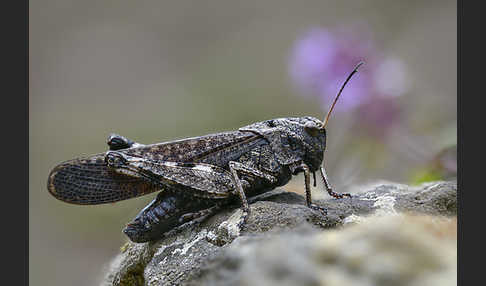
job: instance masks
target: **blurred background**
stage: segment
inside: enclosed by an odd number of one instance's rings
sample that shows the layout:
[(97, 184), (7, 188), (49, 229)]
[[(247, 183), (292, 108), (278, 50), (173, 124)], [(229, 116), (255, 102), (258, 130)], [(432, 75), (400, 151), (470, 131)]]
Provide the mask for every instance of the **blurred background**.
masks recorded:
[[(94, 285), (99, 282), (104, 270), (126, 240), (121, 230), (156, 194), (107, 205), (89, 206), (70, 205), (56, 200), (47, 192), (46, 183), (49, 170), (62, 161), (107, 150), (106, 139), (109, 133), (115, 132), (139, 142), (147, 144), (235, 129), (254, 122), (273, 118), (308, 115), (323, 119), (341, 84), (359, 61), (366, 62), (345, 89), (328, 124), (328, 144), (325, 156), (325, 165), (331, 182), (337, 191), (346, 192), (357, 186), (381, 180), (412, 184), (435, 180), (456, 178), (456, 126), (457, 57), (456, 0), (425, 1), (289, 1), (285, 0), (211, 1), (110, 1), (39, 0), (30, 2), (30, 49), (29, 208), (29, 268), (31, 285)], [(302, 175), (284, 188), (303, 193)], [(313, 191), (316, 198), (327, 198), (318, 185)]]

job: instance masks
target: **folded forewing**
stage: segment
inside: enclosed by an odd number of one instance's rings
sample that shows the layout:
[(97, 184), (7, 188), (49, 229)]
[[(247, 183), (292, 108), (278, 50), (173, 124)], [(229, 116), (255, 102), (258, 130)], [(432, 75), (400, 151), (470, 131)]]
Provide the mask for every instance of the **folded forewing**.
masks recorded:
[(117, 173), (107, 167), (104, 161), (104, 154), (98, 154), (90, 157), (70, 160), (62, 163), (55, 167), (51, 172), (48, 179), (47, 186), (50, 193), (58, 199), (69, 203), (78, 204), (98, 204), (114, 202), (144, 195), (159, 190), (160, 188), (144, 180)]

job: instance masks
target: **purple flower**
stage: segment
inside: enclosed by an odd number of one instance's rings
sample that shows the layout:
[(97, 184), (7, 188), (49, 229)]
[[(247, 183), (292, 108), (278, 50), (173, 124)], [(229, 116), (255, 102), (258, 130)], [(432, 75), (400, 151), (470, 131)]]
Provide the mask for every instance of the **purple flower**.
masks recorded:
[[(371, 98), (392, 95), (399, 95), (403, 93), (406, 87), (405, 70), (398, 60), (383, 60), (384, 58), (375, 46), (370, 32), (362, 25), (354, 28), (342, 28), (332, 31), (321, 28), (315, 28), (310, 30), (297, 40), (290, 57), (289, 66), (289, 74), (301, 94), (307, 96), (317, 96), (320, 100), (324, 110), (328, 109), (348, 74), (352, 71), (355, 65), (361, 61), (366, 63), (347, 85), (336, 107), (335, 111), (348, 111), (369, 102)], [(393, 87), (396, 81), (399, 89)]]

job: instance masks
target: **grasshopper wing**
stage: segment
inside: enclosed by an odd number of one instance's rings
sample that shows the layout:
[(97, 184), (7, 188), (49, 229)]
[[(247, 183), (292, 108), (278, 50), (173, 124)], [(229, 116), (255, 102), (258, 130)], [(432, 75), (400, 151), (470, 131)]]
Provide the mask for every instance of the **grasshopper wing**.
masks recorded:
[(56, 166), (50, 173), (48, 178), (47, 187), (50, 193), (58, 199), (69, 203), (87, 205), (100, 204), (114, 202), (144, 195), (160, 189), (146, 181), (117, 173), (107, 167), (104, 161), (104, 154), (98, 154), (87, 158), (80, 158), (67, 161)]
[[(70, 203), (87, 205), (109, 203), (129, 199), (160, 190), (160, 186), (151, 183), (144, 179), (126, 175), (115, 172), (112, 168), (108, 168), (104, 159), (106, 153), (100, 153), (88, 157), (69, 160), (58, 165), (49, 173), (47, 188), (55, 198)], [(117, 151), (125, 154), (154, 161), (196, 162), (212, 156), (223, 157), (219, 155), (236, 146), (248, 146), (262, 139), (259, 135), (249, 132), (234, 131), (214, 134), (203, 136), (149, 145)]]

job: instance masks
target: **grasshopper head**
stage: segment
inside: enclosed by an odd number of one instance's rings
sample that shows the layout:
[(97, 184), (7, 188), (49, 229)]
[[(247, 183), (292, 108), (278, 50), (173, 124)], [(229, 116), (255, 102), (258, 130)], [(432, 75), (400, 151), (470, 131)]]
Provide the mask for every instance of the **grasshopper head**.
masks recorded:
[(269, 139), (270, 141), (275, 143), (274, 150), (282, 164), (295, 163), (301, 160), (313, 171), (318, 170), (322, 163), (326, 142), (326, 131), (323, 127), (323, 123), (317, 118), (306, 116), (307, 117), (289, 118), (281, 118), (269, 120), (254, 124), (254, 129), (246, 128), (260, 133)]
[(309, 166), (310, 170), (314, 171), (318, 170), (322, 163), (324, 157), (324, 153), (326, 145), (326, 130), (323, 126), (323, 123), (317, 118), (306, 116), (307, 117), (294, 118), (296, 126), (294, 128), (298, 131), (293, 134), (300, 134), (298, 140), (294, 140), (294, 144), (300, 145), (298, 149), (302, 150), (301, 155), (304, 163)]

